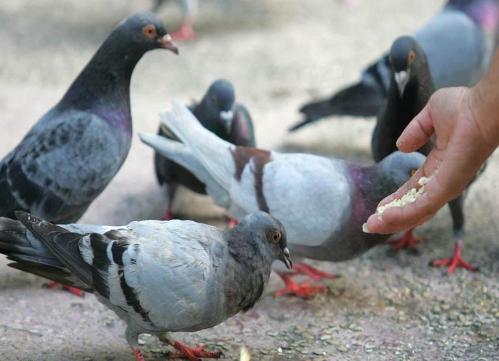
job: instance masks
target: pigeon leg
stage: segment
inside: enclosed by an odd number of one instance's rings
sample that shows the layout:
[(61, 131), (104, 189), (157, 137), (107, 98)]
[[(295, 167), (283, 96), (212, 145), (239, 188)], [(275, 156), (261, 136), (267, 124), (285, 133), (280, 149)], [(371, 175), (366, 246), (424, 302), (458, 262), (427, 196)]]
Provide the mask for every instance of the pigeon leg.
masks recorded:
[(312, 279), (316, 280), (327, 279), (334, 279), (339, 277), (340, 276), (336, 275), (322, 271), (312, 266), (302, 262), (296, 262), (293, 266), (293, 275), (305, 275)]
[(145, 361), (145, 359), (141, 352), (138, 348), (132, 348), (132, 350), (136, 359), (136, 361)]
[(285, 283), (285, 287), (275, 292), (275, 297), (279, 297), (290, 294), (305, 299), (311, 298), (317, 294), (321, 294), (326, 293), (327, 290), (326, 287), (318, 285), (311, 285), (306, 282), (300, 283), (296, 283), (292, 278), (293, 274), (282, 273), (276, 272), (283, 281)]
[(464, 198), (462, 195), (448, 203), (453, 222), (454, 244), (454, 253), (452, 257), (442, 259), (438, 259), (431, 262), (431, 265), (435, 267), (448, 267), (447, 273), (450, 275), (459, 267), (463, 268), (469, 271), (477, 271), (477, 269), (462, 259), (462, 241), (465, 235), (465, 225), (463, 208)]
[(421, 241), (421, 238), (415, 235), (414, 234), (414, 229), (410, 229), (404, 233), (402, 237), (398, 239), (390, 240), (387, 243), (391, 246), (394, 251), (399, 251), (405, 248), (415, 248), (416, 244)]
[(479, 270), (474, 267), (463, 259), (462, 254), (462, 246), (460, 241), (455, 243), (454, 253), (452, 257), (441, 259), (433, 260), (430, 264), (434, 267), (448, 267), (447, 271), (450, 276), (456, 269), (456, 268), (460, 267), (473, 272)]
[(185, 17), (187, 18), (184, 18), (178, 30), (177, 30), (171, 34), (173, 40), (178, 41), (184, 41), (193, 40), (196, 38), (196, 34), (192, 26), (192, 21), (189, 17)]
[(168, 204), (167, 208), (164, 214), (161, 218), (162, 221), (168, 221), (174, 219), (170, 204)]
[(162, 335), (158, 338), (162, 342), (170, 345), (180, 352), (172, 354), (168, 357), (171, 359), (187, 359), (190, 361), (200, 361), (201, 358), (219, 358), (223, 354), (219, 351), (205, 351), (203, 345), (193, 348), (192, 348), (178, 341), (174, 341), (170, 340), (167, 336)]
[(164, 214), (160, 220), (167, 221), (174, 219), (173, 213), (172, 210), (175, 194), (176, 194), (177, 184), (169, 184), (167, 187), (167, 200), (168, 202), (167, 207)]
[(78, 288), (59, 284), (59, 283), (54, 281), (50, 281), (46, 286), (48, 287), (46, 288), (53, 289), (57, 288), (60, 286), (65, 290), (66, 290), (72, 294), (79, 297), (83, 297), (85, 296), (85, 292), (82, 290)]

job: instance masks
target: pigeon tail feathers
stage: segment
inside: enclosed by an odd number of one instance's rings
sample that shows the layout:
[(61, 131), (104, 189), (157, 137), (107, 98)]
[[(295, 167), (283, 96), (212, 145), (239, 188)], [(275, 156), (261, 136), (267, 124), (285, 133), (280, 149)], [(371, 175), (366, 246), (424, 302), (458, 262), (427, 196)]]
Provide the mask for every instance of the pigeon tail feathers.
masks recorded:
[(204, 128), (189, 110), (184, 105), (177, 101), (173, 101), (173, 111), (161, 114), (161, 121), (189, 148), (193, 155), (203, 166), (210, 175), (220, 186), (228, 191), (230, 188), (230, 181), (234, 176), (236, 170), (231, 151), (234, 146), (230, 143), (219, 138), (208, 130)]

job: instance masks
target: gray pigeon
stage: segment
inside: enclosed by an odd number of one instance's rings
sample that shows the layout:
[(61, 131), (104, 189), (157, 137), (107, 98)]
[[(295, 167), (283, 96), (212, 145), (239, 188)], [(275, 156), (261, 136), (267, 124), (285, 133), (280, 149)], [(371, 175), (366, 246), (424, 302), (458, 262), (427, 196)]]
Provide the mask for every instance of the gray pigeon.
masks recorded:
[(158, 48), (165, 48), (177, 53), (177, 49), (160, 20), (153, 13), (138, 13), (122, 21), (104, 42), (67, 91), (60, 101), (41, 118), (22, 140), (0, 163), (0, 216), (13, 217), (16, 210), (25, 210), (51, 222), (68, 223), (77, 221), (97, 196), (102, 192), (118, 171), (128, 154), (132, 137), (132, 120), (130, 110), (129, 87), (133, 69), (145, 52)]
[(291, 263), (286, 243), (286, 233), (280, 222), (264, 212), (255, 212), (245, 217), (237, 227), (229, 230), (221, 230), (211, 226), (189, 221), (143, 221), (117, 227), (82, 225), (55, 225), (23, 212), (15, 212), (20, 222), (7, 218), (0, 218), (0, 251), (13, 261), (12, 267), (94, 292), (99, 300), (112, 310), (127, 323), (126, 338), (138, 361), (144, 360), (139, 348), (138, 335), (142, 333), (154, 334), (180, 352), (175, 356), (195, 361), (202, 357), (219, 358), (220, 352), (205, 351), (202, 347), (193, 349), (169, 337), (168, 332), (191, 332), (213, 327), (239, 312), (251, 309), (261, 296), (270, 276), (271, 265), (274, 260), (281, 260), (291, 269)]
[[(389, 56), (391, 67), (391, 79), (386, 104), (383, 110), (379, 115), (372, 139), (372, 149), (374, 160), (378, 162), (397, 150), (396, 141), (412, 119), (425, 107), (434, 90), (432, 77), (425, 52), (414, 38), (407, 36), (396, 38), (391, 48)], [(432, 261), (434, 266), (448, 266), (448, 274), (453, 273), (457, 266), (472, 271), (476, 269), (462, 259), (462, 244), (464, 240), (465, 232), (464, 197), (463, 194), (449, 203), (453, 224), (454, 242), (455, 246), (454, 255), (448, 259)], [(413, 235), (412, 230), (408, 230), (400, 240), (391, 241), (392, 246), (397, 250), (406, 247), (412, 247), (420, 240)], [(417, 151), (427, 156), (433, 145), (430, 141)]]
[[(449, 0), (444, 8), (413, 35), (426, 53), (436, 88), (455, 86), (467, 86), (474, 85), (483, 75), (494, 53), (496, 38), (499, 28), (499, 0)], [(387, 96), (390, 80), (390, 65), (387, 53), (380, 59), (367, 67), (362, 74), (360, 81), (337, 92), (330, 98), (308, 103), (301, 107), (300, 111), (304, 116), (304, 120), (291, 127), (291, 131), (295, 130), (328, 116), (335, 115), (345, 115), (366, 117), (375, 116), (380, 112)]]
[[(255, 139), (253, 123), (248, 111), (242, 104), (235, 102), (235, 93), (233, 85), (230, 81), (223, 79), (218, 79), (212, 83), (200, 102), (192, 105), (190, 109), (203, 126), (221, 138), (235, 145), (248, 146), (255, 147)], [(173, 218), (172, 207), (177, 186), (181, 185), (199, 194), (206, 194), (205, 185), (186, 169), (173, 161), (164, 157), (158, 153), (155, 153), (154, 160), (156, 174), (158, 181), (161, 185), (166, 185), (168, 196), (168, 205), (162, 220), (168, 220)], [(159, 126), (158, 134), (165, 137), (169, 137), (168, 131)]]
[[(384, 242), (389, 236), (364, 233), (361, 228), (367, 217), (375, 211), (378, 202), (408, 180), (412, 172), (422, 165), (425, 157), (417, 153), (405, 154), (398, 152), (388, 157), (377, 165), (370, 167), (361, 167), (351, 163), (308, 154), (285, 154), (253, 148), (235, 146), (218, 138), (201, 126), (189, 110), (176, 101), (172, 112), (162, 115), (163, 123), (182, 143), (151, 134), (141, 134), (141, 139), (157, 151), (187, 168), (206, 184), (207, 191), (217, 204), (227, 209), (231, 215), (238, 219), (251, 212), (259, 210), (266, 211), (281, 221), (286, 229), (290, 248), (297, 256), (326, 261), (342, 261), (356, 257), (375, 245)], [(306, 270), (299, 263), (294, 271)]]

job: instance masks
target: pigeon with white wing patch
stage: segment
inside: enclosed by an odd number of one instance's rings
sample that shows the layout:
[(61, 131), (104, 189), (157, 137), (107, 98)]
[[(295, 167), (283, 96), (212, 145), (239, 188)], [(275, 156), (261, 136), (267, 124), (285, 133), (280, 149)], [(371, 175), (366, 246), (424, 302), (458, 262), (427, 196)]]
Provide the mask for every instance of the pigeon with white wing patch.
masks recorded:
[[(162, 114), (162, 122), (182, 143), (170, 140), (151, 134), (141, 134), (142, 141), (187, 168), (206, 184), (208, 193), (217, 204), (227, 209), (231, 215), (239, 219), (252, 212), (259, 210), (266, 211), (281, 221), (286, 229), (290, 248), (297, 256), (326, 261), (343, 261), (356, 257), (377, 244), (384, 242), (389, 236), (362, 233), (362, 225), (370, 214), (374, 212), (378, 202), (408, 180), (412, 172), (420, 167), (425, 157), (417, 153), (405, 154), (399, 152), (388, 157), (379, 164), (371, 167), (362, 167), (352, 163), (308, 154), (286, 154), (259, 149), (235, 146), (217, 137), (202, 127), (190, 111), (180, 103), (175, 102), (171, 113)], [(309, 265), (298, 264), (293, 271), (315, 276), (324, 275), (313, 271)]]

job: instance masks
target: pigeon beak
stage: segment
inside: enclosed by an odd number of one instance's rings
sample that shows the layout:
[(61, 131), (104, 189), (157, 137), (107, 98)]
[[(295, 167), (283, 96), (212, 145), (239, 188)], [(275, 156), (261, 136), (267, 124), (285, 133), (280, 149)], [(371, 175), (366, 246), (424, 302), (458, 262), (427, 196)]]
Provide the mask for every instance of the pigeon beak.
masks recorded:
[(178, 55), (179, 53), (179, 51), (175, 43), (174, 43), (170, 34), (166, 34), (161, 38), (157, 41), (159, 42), (161, 47), (165, 49), (169, 50)]
[(409, 71), (404, 71), (396, 72), (394, 75), (395, 79), (398, 89), (400, 97), (402, 98), (404, 93), (405, 88), (408, 82), (409, 78), (410, 71), (408, 70)]
[(226, 129), (228, 133), (230, 133), (232, 124), (232, 121), (234, 114), (232, 110), (227, 110), (229, 111), (220, 111), (219, 115), (223, 122)]
[(291, 270), (293, 266), (292, 259), (291, 261), (289, 249), (286, 246), (283, 251), (283, 261), (287, 268), (287, 269)]

